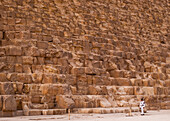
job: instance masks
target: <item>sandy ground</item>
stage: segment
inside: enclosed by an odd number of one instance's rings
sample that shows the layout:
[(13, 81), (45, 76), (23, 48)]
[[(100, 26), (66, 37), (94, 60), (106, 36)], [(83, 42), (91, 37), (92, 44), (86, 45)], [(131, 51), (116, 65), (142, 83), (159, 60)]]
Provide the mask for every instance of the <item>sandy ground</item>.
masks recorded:
[[(162, 110), (160, 111), (149, 111), (143, 116), (140, 115), (140, 113), (133, 113), (133, 116), (129, 117), (126, 117), (126, 114), (120, 113), (119, 115), (118, 113), (114, 114), (71, 114), (70, 119), (70, 121), (170, 121), (170, 110)], [(45, 115), (47, 116), (41, 115), (43, 116), (24, 116), (16, 117), (4, 118), (0, 118), (0, 121), (68, 121), (68, 115)]]

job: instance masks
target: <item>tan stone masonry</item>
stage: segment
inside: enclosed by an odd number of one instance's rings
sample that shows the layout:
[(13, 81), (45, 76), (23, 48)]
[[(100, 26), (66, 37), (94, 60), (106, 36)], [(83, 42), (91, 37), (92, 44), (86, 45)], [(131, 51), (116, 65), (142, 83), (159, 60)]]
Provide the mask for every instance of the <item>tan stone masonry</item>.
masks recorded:
[[(83, 108), (86, 113), (90, 113), (94, 112), (99, 113), (105, 112), (105, 108), (109, 113), (118, 112), (126, 112), (131, 104), (133, 111), (137, 111), (140, 99), (144, 97), (147, 105), (147, 109), (170, 109), (170, 51), (169, 28), (169, 4), (167, 0), (89, 0), (0, 0), (0, 116), (35, 115), (53, 115), (67, 113), (67, 109), (71, 107), (71, 111), (79, 113), (83, 112)], [(116, 111), (119, 107), (121, 111)]]

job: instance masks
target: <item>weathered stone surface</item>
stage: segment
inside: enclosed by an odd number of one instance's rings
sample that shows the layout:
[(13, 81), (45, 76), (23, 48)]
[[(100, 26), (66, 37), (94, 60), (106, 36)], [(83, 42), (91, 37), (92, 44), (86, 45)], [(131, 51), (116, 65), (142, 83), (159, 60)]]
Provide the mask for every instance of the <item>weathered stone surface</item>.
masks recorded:
[(166, 59), (166, 63), (169, 64), (170, 64), (170, 57), (167, 57)]
[(15, 96), (3, 96), (3, 106), (2, 110), (5, 111), (16, 111), (17, 110), (17, 106), (16, 101), (14, 97)]
[(29, 56), (23, 56), (22, 59), (23, 64), (33, 64), (33, 57)]
[(122, 87), (117, 87), (116, 94), (121, 95), (133, 95), (134, 93), (134, 88), (129, 86), (123, 86), (125, 87), (120, 86)]
[(20, 73), (21, 74), (17, 74), (17, 81), (27, 84), (31, 83), (32, 81), (32, 76), (30, 74)]
[(61, 115), (66, 113), (66, 110), (64, 109), (55, 109), (53, 112), (54, 115)]
[(31, 66), (29, 65), (23, 65), (23, 68), (22, 69), (24, 73), (32, 73)]
[(35, 110), (29, 110), (29, 116), (34, 116), (43, 114), (42, 113), (42, 111), (37, 109)]
[(7, 80), (7, 75), (4, 73), (0, 73), (0, 82), (6, 82)]
[(111, 105), (109, 101), (105, 98), (101, 99), (100, 100), (100, 106), (104, 108), (108, 108), (112, 106)]
[(170, 87), (170, 80), (165, 80), (165, 86)]
[(32, 77), (34, 83), (40, 83), (38, 84), (42, 83), (43, 75), (44, 74), (38, 73), (34, 73), (33, 72)]
[(43, 74), (43, 78), (42, 83), (53, 83), (53, 75)]
[(122, 77), (123, 77), (123, 75), (122, 71), (118, 70), (115, 70), (110, 72), (111, 77), (117, 78)]
[(137, 95), (154, 95), (154, 88), (152, 87), (135, 87), (134, 90), (134, 94)]
[(48, 47), (48, 42), (37, 42), (37, 47), (40, 49), (47, 49)]
[(22, 69), (23, 71), (22, 66), (21, 64), (16, 64), (15, 67), (15, 72), (20, 73), (22, 73)]
[[(111, 111), (104, 109), (99, 111), (98, 107), (129, 107), (130, 103), (133, 107), (137, 107), (141, 98), (144, 97), (146, 101), (149, 105), (149, 109), (154, 109), (159, 106), (163, 109), (170, 108), (169, 103), (165, 103), (169, 101), (170, 89), (169, 85), (170, 73), (170, 57), (168, 35), (169, 23), (167, 1), (134, 1), (129, 1), (125, 0), (119, 1), (111, 0), (101, 1), (85, 0), (81, 1), (73, 0), (74, 1), (66, 0), (40, 0), (14, 1), (10, 0), (6, 1), (4, 0), (0, 2), (0, 17), (1, 21), (0, 28), (0, 96), (8, 95), (12, 95), (16, 98), (17, 106), (17, 110), (24, 110), (24, 115), (47, 115), (64, 113), (64, 111), (55, 111), (50, 109), (55, 108), (98, 108), (86, 112), (106, 113)], [(15, 115), (15, 111), (5, 111), (4, 115)], [(124, 110), (114, 110), (114, 112), (124, 112)], [(163, 104), (158, 104), (160, 99)]]
[(131, 86), (130, 80), (126, 78), (118, 78), (117, 80), (116, 78), (118, 86)]
[(16, 47), (12, 46), (7, 48), (6, 49), (6, 54), (9, 55), (20, 56), (22, 54), (22, 50), (21, 47)]
[(101, 88), (99, 86), (95, 87), (91, 85), (90, 84), (88, 91), (90, 92), (88, 93), (92, 95), (96, 95), (100, 94)]
[(3, 95), (8, 95), (13, 94), (11, 95), (15, 94), (15, 89), (14, 91), (13, 83), (7, 82), (3, 83), (0, 83), (0, 94)]
[(76, 75), (80, 75), (85, 73), (85, 68), (73, 68), (72, 70), (72, 74)]
[(5, 117), (11, 117), (16, 116), (16, 115), (15, 111), (4, 111), (6, 112), (2, 112), (2, 116)]
[(75, 104), (73, 100), (69, 97), (65, 96), (56, 96), (56, 101), (59, 108), (65, 108), (66, 109), (73, 108)]

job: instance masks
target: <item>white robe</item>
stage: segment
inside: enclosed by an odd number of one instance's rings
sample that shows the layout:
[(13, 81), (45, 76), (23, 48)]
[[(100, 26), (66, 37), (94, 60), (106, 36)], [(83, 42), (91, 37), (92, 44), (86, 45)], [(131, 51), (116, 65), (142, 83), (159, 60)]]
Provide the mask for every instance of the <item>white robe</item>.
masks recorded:
[(141, 114), (145, 114), (144, 113), (145, 102), (143, 101), (140, 102)]

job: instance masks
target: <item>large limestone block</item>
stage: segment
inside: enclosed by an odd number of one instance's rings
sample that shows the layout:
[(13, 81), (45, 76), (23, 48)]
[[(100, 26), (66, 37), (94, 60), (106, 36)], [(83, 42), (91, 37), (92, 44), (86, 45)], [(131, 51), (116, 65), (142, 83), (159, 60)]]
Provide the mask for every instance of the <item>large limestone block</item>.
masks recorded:
[(17, 74), (17, 81), (27, 84), (33, 83), (32, 82), (32, 78), (31, 74), (30, 74), (21, 73)]
[(123, 72), (119, 70), (113, 70), (111, 71), (110, 72), (110, 76), (116, 78), (123, 77)]
[(53, 112), (54, 115), (61, 115), (66, 113), (66, 110), (64, 109), (55, 109)]
[(33, 64), (33, 57), (29, 56), (22, 56), (22, 60), (23, 64), (29, 64), (29, 65)]
[(108, 95), (108, 91), (106, 86), (101, 86), (101, 90), (99, 94), (104, 95)]
[(15, 72), (20, 73), (22, 73), (23, 69), (22, 68), (22, 64), (15, 64)]
[(99, 86), (95, 86), (97, 87), (90, 85), (88, 88), (88, 93), (91, 95), (96, 95), (100, 93), (101, 89)]
[(41, 88), (39, 89), (43, 95), (51, 94), (53, 92), (52, 85), (50, 84), (43, 84), (39, 87)]
[(54, 84), (53, 85), (53, 94), (56, 95), (63, 95), (63, 94), (67, 95), (69, 92), (69, 87), (66, 85), (62, 85), (56, 84), (58, 85)]
[(142, 86), (143, 84), (143, 80), (141, 79), (130, 79), (132, 85), (135, 86)]
[(104, 82), (102, 78), (100, 77), (102, 76), (94, 76), (92, 82), (92, 84), (97, 85), (104, 85)]
[(41, 65), (32, 65), (32, 69), (33, 73), (43, 73), (43, 66)]
[(101, 98), (103, 99), (100, 99), (100, 106), (104, 108), (108, 108), (112, 106), (111, 105), (109, 101), (105, 98)]
[[(41, 96), (39, 95), (33, 95), (31, 98), (31, 102), (34, 103), (41, 103)], [(36, 104), (36, 106), (34, 104), (34, 107), (38, 106), (37, 107), (40, 105), (37, 106)]]
[(80, 97), (81, 96), (72, 96), (73, 99), (75, 103), (75, 108), (83, 108), (83, 104), (85, 101), (85, 100), (84, 96)]
[(3, 96), (3, 109), (1, 110), (6, 111), (13, 111), (17, 110), (17, 106), (16, 99), (15, 100), (14, 96)]
[(116, 70), (117, 69), (117, 65), (116, 64), (112, 62), (109, 62), (105, 65), (107, 66), (106, 69), (109, 70)]
[[(37, 57), (37, 64), (43, 65), (44, 63), (44, 57)], [(56, 64), (54, 58), (53, 59), (54, 64)]]
[(96, 75), (96, 72), (94, 68), (86, 67), (85, 68), (85, 73), (89, 75)]
[(49, 66), (45, 65), (43, 65), (44, 74), (45, 73), (58, 73), (59, 72), (57, 68), (53, 66), (49, 65), (51, 66), (47, 65)]
[(121, 87), (117, 87), (117, 89), (116, 94), (119, 95), (125, 95), (126, 93), (123, 86), (119, 86)]
[(114, 93), (115, 95), (117, 91), (116, 86), (107, 86), (108, 94), (110, 96), (114, 95)]
[(121, 87), (117, 87), (117, 89), (116, 94), (121, 95), (133, 95), (134, 94), (134, 90), (133, 87), (129, 86), (119, 86)]
[(12, 117), (16, 116), (16, 112), (14, 111), (4, 111), (6, 112), (2, 112), (2, 116), (5, 117)]
[(85, 68), (81, 67), (78, 68), (78, 67), (74, 68), (73, 68), (71, 72), (72, 72), (72, 74), (76, 75), (80, 75), (85, 74)]
[(33, 109), (35, 110), (29, 110), (29, 116), (35, 116), (43, 114), (42, 113), (42, 111), (38, 109)]
[(13, 88), (13, 83), (6, 82), (4, 83), (0, 83), (0, 94), (4, 95), (15, 94), (14, 87)]
[(33, 104), (30, 106), (32, 110), (33, 109), (45, 109), (45, 108), (44, 104), (37, 104), (37, 103), (32, 101), (32, 103), (36, 103), (34, 104)]
[(53, 75), (49, 74), (43, 74), (43, 78), (42, 83), (53, 83), (54, 79), (53, 81)]
[(144, 93), (142, 89), (140, 88), (142, 87), (134, 87), (134, 94), (137, 95), (143, 95)]
[(59, 108), (65, 108), (65, 109), (69, 108), (73, 108), (75, 106), (75, 102), (73, 101), (71, 97), (63, 96), (56, 96), (56, 101)]
[(143, 86), (148, 86), (149, 82), (149, 80), (147, 79), (143, 79)]
[(125, 78), (117, 78), (116, 81), (117, 81), (117, 85), (120, 86), (131, 86), (131, 83), (129, 79)]
[(29, 65), (23, 65), (23, 69), (22, 67), (23, 71), (23, 73), (32, 73), (31, 66)]
[(150, 79), (148, 81), (148, 86), (154, 86), (156, 84), (156, 80)]
[(0, 73), (0, 82), (4, 82), (7, 81), (7, 78), (5, 73)]
[(16, 56), (20, 56), (22, 54), (22, 50), (21, 47), (9, 46), (11, 47), (5, 48), (6, 50), (6, 54), (9, 55)]
[(154, 87), (154, 94), (156, 95), (160, 95), (165, 94), (165, 91), (163, 87)]
[(43, 74), (41, 73), (33, 73), (32, 75), (33, 83), (41, 83), (43, 78)]
[(13, 84), (14, 89), (16, 92), (16, 94), (22, 94), (23, 90), (22, 92), (23, 88), (23, 83), (18, 82)]
[(142, 89), (144, 93), (144, 95), (154, 95), (154, 88), (152, 87), (143, 87)]
[(160, 74), (158, 73), (152, 73), (152, 78), (157, 80), (160, 79)]
[(48, 47), (48, 42), (44, 41), (37, 41), (37, 47), (40, 49), (47, 49)]
[(117, 105), (120, 107), (125, 107), (129, 106), (127, 101), (121, 100), (122, 101), (117, 101)]
[(154, 88), (152, 87), (134, 87), (134, 94), (137, 95), (154, 95)]

